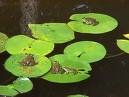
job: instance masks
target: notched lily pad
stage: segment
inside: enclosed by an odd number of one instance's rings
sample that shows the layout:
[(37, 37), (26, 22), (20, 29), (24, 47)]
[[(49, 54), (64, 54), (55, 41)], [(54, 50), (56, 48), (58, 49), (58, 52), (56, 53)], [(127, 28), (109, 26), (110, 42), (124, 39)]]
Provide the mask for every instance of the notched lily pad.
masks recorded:
[(42, 75), (49, 71), (51, 67), (51, 63), (49, 59), (48, 61), (48, 58), (41, 56), (37, 55), (33, 55), (33, 58), (32, 55), (28, 55), (20, 54), (18, 55), (13, 55), (9, 57), (6, 61), (4, 65), (6, 69), (7, 70), (16, 76), (29, 77), (37, 77)]
[(102, 59), (103, 59), (106, 54), (106, 50), (104, 46), (102, 44), (92, 41), (79, 41), (81, 42), (77, 42), (70, 45), (65, 48), (64, 51), (65, 54), (69, 54), (74, 55), (80, 58), (81, 59), (83, 59), (90, 63), (98, 61)]
[[(42, 77), (42, 78), (51, 82), (60, 83), (72, 83), (81, 81), (86, 79), (90, 77), (91, 76), (87, 73), (90, 71), (91, 71), (91, 69), (90, 64), (83, 60), (79, 59), (79, 58), (74, 56), (68, 55), (58, 54), (60, 55), (56, 55), (50, 58), (51, 61), (53, 66), (52, 66), (51, 70)], [(55, 64), (54, 62), (59, 62)], [(52, 71), (54, 70), (55, 72)], [(60, 71), (61, 70), (63, 71)]]
[(8, 37), (6, 34), (0, 32), (0, 53), (4, 52), (5, 50), (5, 42), (7, 41)]
[(78, 94), (74, 95), (70, 95), (66, 97), (89, 97), (89, 96)]
[(13, 86), (17, 91), (21, 93), (25, 93), (31, 90), (32, 90), (33, 86), (32, 82), (30, 82), (32, 81), (27, 78), (21, 77), (19, 78), (18, 78), (13, 82)]
[(17, 92), (17, 91), (12, 88), (12, 86), (8, 85), (9, 86), (0, 85), (0, 95), (7, 96), (15, 96), (20, 93)]
[(42, 24), (29, 24), (29, 28), (32, 30), (33, 36), (34, 37), (42, 40), (49, 41), (55, 43), (64, 43), (70, 41), (74, 39), (74, 32), (70, 29), (68, 25), (64, 23), (46, 23)]
[(69, 22), (68, 25), (71, 29), (77, 32), (83, 33), (98, 34), (105, 33), (111, 31), (117, 27), (118, 25), (118, 24), (117, 20), (110, 16), (104, 14), (92, 13), (88, 13), (86, 14), (73, 14), (70, 18), (72, 21)]
[(29, 46), (31, 46), (34, 40), (34, 39), (31, 38), (24, 35), (18, 35), (14, 36), (8, 39), (8, 41), (6, 43), (5, 47), (7, 51), (11, 54), (25, 53), (29, 52)]
[(45, 55), (49, 53), (54, 49), (54, 45), (53, 43), (39, 40), (36, 40), (26, 36), (22, 35), (18, 35), (16, 36), (15, 36), (9, 39), (8, 40), (5, 46), (7, 51), (11, 54), (24, 54), (29, 53), (39, 55)]
[(129, 40), (122, 39), (118, 39), (117, 42), (117, 46), (123, 51), (127, 53), (129, 53)]

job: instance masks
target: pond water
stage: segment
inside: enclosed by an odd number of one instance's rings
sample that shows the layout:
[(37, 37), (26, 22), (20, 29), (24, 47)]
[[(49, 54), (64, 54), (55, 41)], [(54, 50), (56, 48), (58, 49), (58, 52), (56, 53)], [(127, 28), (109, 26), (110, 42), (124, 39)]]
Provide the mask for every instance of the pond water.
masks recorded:
[[(38, 18), (37, 23), (52, 22), (67, 22), (70, 15), (74, 13), (82, 13), (93, 12), (107, 14), (114, 17), (118, 20), (119, 24), (119, 25), (116, 29), (109, 33), (97, 35), (83, 34), (76, 33), (76, 39), (67, 43), (63, 44), (56, 45), (56, 49), (51, 55), (58, 53), (62, 53), (65, 46), (72, 43), (76, 41), (85, 40), (89, 40), (96, 41), (101, 43), (106, 47), (108, 52), (107, 56), (103, 60), (93, 63), (92, 64), (93, 71), (91, 73), (91, 77), (88, 79), (84, 81), (72, 84), (59, 84), (51, 83), (47, 81), (40, 79), (32, 79), (34, 86), (33, 90), (27, 93), (16, 96), (19, 97), (65, 97), (70, 94), (85, 94), (90, 96), (88, 97), (129, 97), (129, 56), (128, 54), (124, 54), (114, 57), (108, 57), (110, 56), (118, 54), (122, 52), (116, 45), (116, 39), (123, 38), (121, 34), (128, 33), (129, 33), (129, 1), (127, 0), (86, 0), (51, 0), (39, 0), (39, 10), (40, 14)], [(12, 35), (20, 34), (20, 27), (19, 22), (21, 17), (21, 13), (19, 5), (20, 5), (18, 1), (10, 0), (3, 0), (3, 2), (0, 2), (0, 32), (4, 32), (5, 33), (9, 36), (14, 36)], [(16, 78), (11, 74), (6, 71), (3, 66), (0, 66), (0, 84), (6, 84), (10, 82)], [(5, 53), (0, 54), (0, 65), (2, 65), (7, 57), (9, 57), (9, 53), (3, 52)]]

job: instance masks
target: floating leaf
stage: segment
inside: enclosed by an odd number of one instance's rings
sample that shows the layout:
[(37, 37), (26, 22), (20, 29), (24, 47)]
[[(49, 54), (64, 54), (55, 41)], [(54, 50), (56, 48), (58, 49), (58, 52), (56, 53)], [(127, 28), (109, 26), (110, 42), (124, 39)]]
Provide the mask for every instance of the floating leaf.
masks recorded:
[[(91, 71), (91, 67), (90, 66), (86, 61), (82, 60), (77, 57), (68, 55), (58, 54), (60, 55), (56, 55), (50, 58), (52, 62), (56, 61), (59, 62), (59, 63), (61, 67), (66, 69), (66, 67), (69, 68), (71, 68), (71, 72), (70, 70), (71, 73), (67, 72), (66, 74), (66, 72), (62, 74), (60, 73), (55, 74), (51, 72), (51, 71), (44, 75), (42, 78), (51, 82), (60, 83), (69, 83), (78, 82), (86, 79), (90, 77), (90, 74), (89, 76), (88, 71)], [(74, 74), (74, 72), (72, 72), (72, 68), (73, 69), (77, 70), (77, 74)]]
[(81, 42), (77, 42), (70, 45), (65, 48), (64, 51), (65, 54), (69, 54), (77, 56), (81, 58), (81, 59), (85, 59), (86, 61), (90, 63), (98, 61), (102, 59), (103, 59), (106, 54), (106, 50), (103, 45), (102, 45), (99, 43), (92, 41), (79, 41)]
[(9, 39), (8, 40), (5, 46), (7, 51), (11, 54), (24, 54), (29, 53), (39, 55), (45, 55), (49, 53), (54, 49), (54, 45), (53, 43), (39, 40), (36, 40), (26, 36), (22, 35), (18, 35), (16, 36), (15, 36)]
[(35, 54), (42, 55), (46, 55), (53, 51), (54, 47), (54, 44), (50, 42), (38, 40), (36, 40), (32, 43), (30, 53)]
[(5, 50), (5, 43), (8, 38), (6, 34), (5, 36), (5, 34), (0, 32), (0, 53), (4, 52)]
[(129, 40), (119, 39), (118, 38), (117, 43), (118, 47), (123, 51), (127, 53), (129, 53)]
[(27, 55), (21, 54), (17, 55), (13, 55), (9, 57), (6, 61), (4, 65), (7, 70), (16, 76), (29, 77), (35, 77), (40, 76), (44, 74), (49, 71), (51, 67), (51, 63), (49, 59), (48, 61), (48, 58), (41, 56), (35, 55), (33, 56), (35, 61), (36, 61), (37, 64), (33, 66), (23, 66), (20, 62), (27, 57)]
[(90, 97), (85, 95), (75, 94), (77, 95), (70, 95), (66, 97)]
[(127, 38), (128, 40), (129, 38), (129, 34), (123, 34), (123, 36)]
[[(111, 31), (117, 27), (118, 25), (118, 24), (117, 20), (110, 16), (104, 14), (92, 13), (88, 13), (86, 14), (74, 14), (69, 18), (74, 21), (70, 21), (68, 24), (68, 25), (71, 29), (77, 32), (83, 33), (98, 34), (105, 33)], [(83, 23), (85, 18), (90, 18), (95, 19), (96, 23), (97, 21), (98, 24), (94, 26), (95, 25), (88, 25), (84, 23)], [(94, 20), (92, 21), (90, 22), (94, 22)]]
[(14, 88), (19, 92), (22, 93), (28, 92), (28, 91), (32, 90), (33, 86), (32, 82), (27, 78), (21, 77), (19, 78), (17, 78), (13, 83)]
[(16, 90), (15, 91), (11, 85), (6, 86), (2, 85), (0, 85), (0, 95), (7, 96), (16, 96), (18, 93)]
[(42, 40), (49, 41), (56, 43), (64, 43), (74, 39), (74, 32), (68, 27), (70, 26), (68, 26), (64, 23), (46, 23), (42, 24), (29, 24), (30, 29), (32, 30), (33, 36), (34, 37)]

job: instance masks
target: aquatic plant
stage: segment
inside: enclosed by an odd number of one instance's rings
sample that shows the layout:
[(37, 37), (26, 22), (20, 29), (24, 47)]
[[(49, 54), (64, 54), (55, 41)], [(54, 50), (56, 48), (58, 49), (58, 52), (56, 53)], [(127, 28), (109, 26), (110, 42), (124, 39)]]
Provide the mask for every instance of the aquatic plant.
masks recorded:
[[(54, 45), (60, 43), (65, 43), (74, 39), (75, 39), (74, 32), (86, 33), (97, 34), (105, 33), (111, 31), (116, 28), (118, 24), (116, 20), (113, 18), (107, 15), (94, 13), (90, 13), (86, 14), (75, 14), (70, 17), (71, 21), (68, 23), (55, 23), (33, 24), (29, 24), (29, 28), (31, 29), (32, 33), (32, 37), (30, 37), (23, 35), (18, 35), (8, 38), (3, 39), (6, 40), (3, 46), (5, 48), (1, 50), (1, 52), (6, 51), (10, 54), (11, 54), (9, 58), (5, 61), (4, 65), (5, 69), (14, 75), (18, 77), (13, 83), (14, 84), (6, 85), (0, 85), (0, 95), (13, 96), (30, 91), (32, 89), (33, 85), (29, 78), (41, 78), (46, 80), (50, 82), (59, 83), (69, 83), (80, 82), (80, 81), (88, 79), (90, 77), (90, 73), (92, 69), (90, 64), (94, 62), (94, 63), (101, 60), (105, 57), (106, 53), (106, 48), (101, 44), (97, 42), (93, 41), (80, 41), (73, 43), (69, 45), (64, 48), (64, 52), (62, 54), (58, 54), (48, 57), (46, 56), (54, 50)], [(71, 95), (67, 97), (86, 97), (88, 96), (80, 95)]]
[(85, 95), (75, 94), (77, 95), (70, 95), (66, 97), (90, 97)]
[(5, 50), (5, 43), (8, 38), (7, 35), (1, 32), (0, 33), (0, 53), (4, 52)]
[(128, 39), (117, 39), (117, 46), (123, 51), (129, 54), (129, 34), (124, 34), (122, 35)]

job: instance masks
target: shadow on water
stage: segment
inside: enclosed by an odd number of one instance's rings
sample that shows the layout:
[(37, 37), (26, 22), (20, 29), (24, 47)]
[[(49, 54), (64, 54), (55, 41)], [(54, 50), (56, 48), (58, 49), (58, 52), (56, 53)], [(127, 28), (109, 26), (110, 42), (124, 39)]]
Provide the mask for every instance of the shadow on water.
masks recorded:
[[(128, 54), (124, 54), (113, 58), (106, 58), (98, 62), (92, 64), (93, 71), (91, 73), (91, 77), (87, 80), (78, 83), (70, 84), (59, 84), (51, 83), (41, 79), (32, 79), (34, 86), (33, 90), (27, 93), (16, 96), (19, 97), (65, 97), (70, 94), (79, 94), (77, 93), (89, 95), (91, 97), (129, 97), (129, 63), (128, 58), (129, 60), (129, 56)], [(72, 41), (62, 44), (56, 45), (55, 51), (49, 55), (53, 55), (57, 53), (62, 53), (64, 47), (74, 42), (82, 40), (91, 40), (96, 41), (101, 43), (106, 47), (108, 52), (107, 56), (117, 54), (122, 52), (117, 48), (116, 43), (116, 39), (123, 38), (122, 35), (124, 33), (128, 33), (129, 31), (129, 10), (128, 12), (129, 6), (129, 1), (127, 0), (116, 0), (118, 1), (112, 0), (68, 0), (70, 1), (62, 0), (40, 0), (39, 9), (40, 7), (40, 14), (37, 23), (52, 22), (67, 22), (70, 15), (74, 13), (78, 13), (95, 12), (102, 13), (110, 15), (114, 17), (118, 20), (119, 24), (118, 28), (112, 31), (112, 33), (108, 33), (100, 35), (93, 35), (87, 34), (87, 35), (76, 33), (76, 39)], [(20, 6), (19, 8), (19, 3), (18, 1), (14, 2), (13, 0), (5, 0), (2, 4), (0, 1), (0, 31), (5, 33), (10, 36), (18, 34), (20, 34), (20, 28), (19, 21), (21, 17)], [(15, 78), (5, 70), (3, 66), (1, 66), (0, 69), (0, 74), (2, 75), (0, 79), (0, 84), (3, 84), (4, 81), (11, 77)], [(1, 54), (0, 55), (1, 65), (3, 64), (5, 60), (9, 55), (7, 53), (3, 53)], [(10, 80), (8, 83), (11, 82)]]

